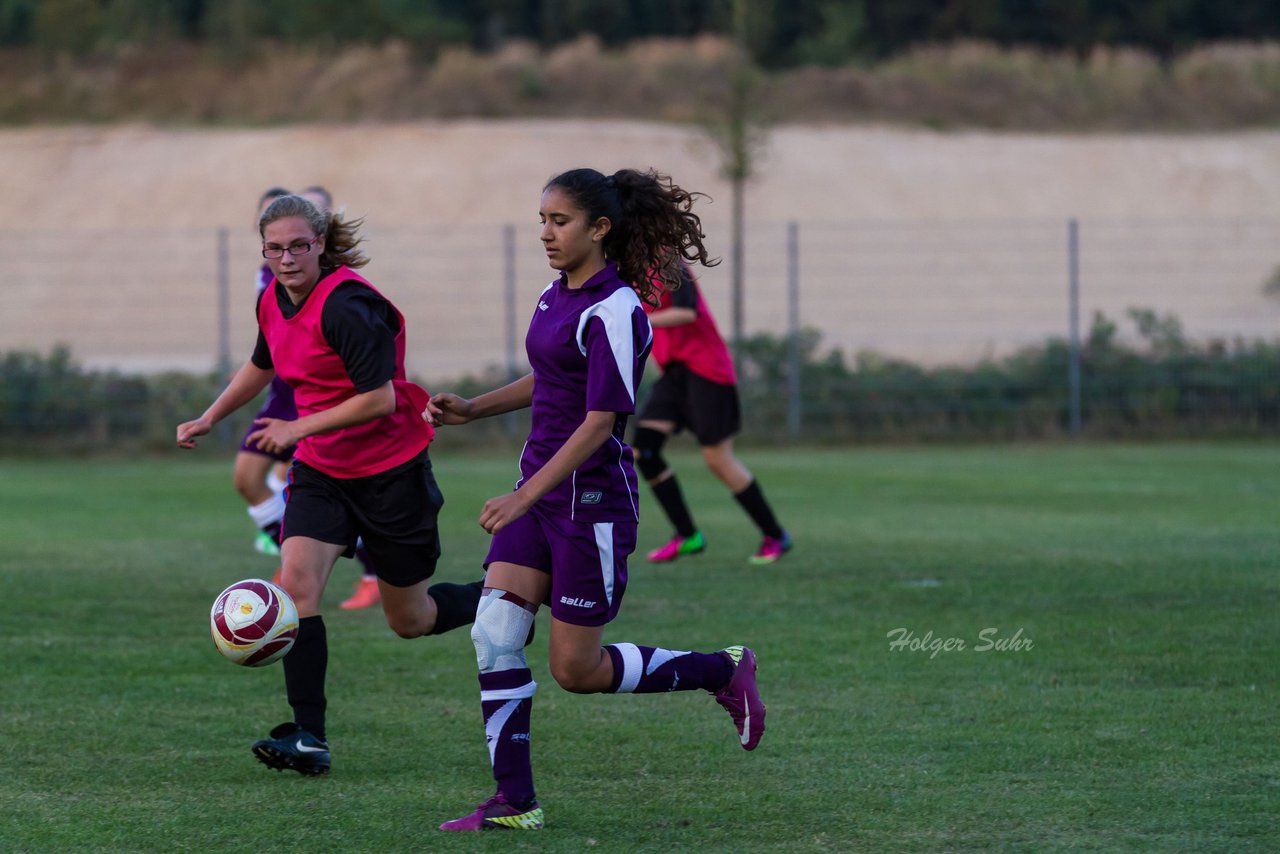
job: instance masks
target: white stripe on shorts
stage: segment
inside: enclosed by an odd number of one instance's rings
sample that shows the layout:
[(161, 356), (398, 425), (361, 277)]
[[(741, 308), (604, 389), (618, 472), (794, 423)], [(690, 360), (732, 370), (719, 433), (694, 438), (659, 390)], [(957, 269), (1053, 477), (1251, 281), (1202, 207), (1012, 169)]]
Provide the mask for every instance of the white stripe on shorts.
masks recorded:
[(613, 533), (614, 523), (610, 522), (593, 523), (593, 529), (599, 558), (603, 588), (607, 604), (612, 605), (614, 586), (614, 540)]

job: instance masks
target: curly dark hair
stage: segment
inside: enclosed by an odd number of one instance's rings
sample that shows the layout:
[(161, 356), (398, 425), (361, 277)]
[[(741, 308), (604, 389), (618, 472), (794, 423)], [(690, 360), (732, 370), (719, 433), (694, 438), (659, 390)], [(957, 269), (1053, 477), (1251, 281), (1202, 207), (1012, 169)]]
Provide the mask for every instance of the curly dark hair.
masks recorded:
[(620, 277), (632, 287), (643, 301), (655, 306), (662, 292), (679, 289), (681, 260), (713, 267), (720, 260), (710, 258), (703, 242), (705, 236), (699, 216), (691, 211), (694, 201), (705, 194), (688, 191), (673, 183), (669, 177), (654, 170), (621, 169), (609, 177), (589, 167), (562, 172), (546, 183), (544, 190), (555, 187), (565, 192), (576, 205), (586, 212), (588, 223), (606, 217), (612, 225), (603, 242), (605, 257), (617, 263)]

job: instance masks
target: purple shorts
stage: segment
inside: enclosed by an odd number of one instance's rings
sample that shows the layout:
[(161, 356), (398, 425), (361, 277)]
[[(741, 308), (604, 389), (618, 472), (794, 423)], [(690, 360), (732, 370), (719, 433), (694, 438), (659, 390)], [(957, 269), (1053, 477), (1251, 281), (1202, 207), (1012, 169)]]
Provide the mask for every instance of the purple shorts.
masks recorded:
[(563, 622), (583, 626), (605, 625), (616, 617), (627, 586), (627, 557), (635, 549), (638, 525), (634, 522), (609, 522), (587, 523), (544, 513), (536, 507), (495, 534), (484, 563), (486, 570), (492, 562), (506, 562), (543, 571), (551, 575), (551, 609), (553, 617)]
[[(273, 418), (292, 421), (297, 419), (298, 415), (294, 399), (293, 389), (285, 382), (277, 376), (272, 381), (268, 388), (267, 399), (255, 416), (255, 420), (262, 418)], [(240, 446), (241, 451), (269, 457), (281, 462), (288, 462), (292, 460), (295, 448), (290, 448), (278, 453), (271, 453), (249, 444), (244, 439), (257, 428), (252, 422), (246, 430)]]

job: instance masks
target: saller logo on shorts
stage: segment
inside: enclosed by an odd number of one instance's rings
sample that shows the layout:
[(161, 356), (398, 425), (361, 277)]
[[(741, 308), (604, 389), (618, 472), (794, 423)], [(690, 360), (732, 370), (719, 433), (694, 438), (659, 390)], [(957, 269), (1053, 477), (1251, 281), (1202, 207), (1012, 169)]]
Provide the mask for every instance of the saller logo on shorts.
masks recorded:
[(588, 608), (592, 608), (596, 603), (592, 600), (587, 600), (580, 598), (571, 598), (563, 596), (560, 599), (561, 604), (575, 607)]
[(600, 504), (603, 500), (604, 494), (600, 491), (591, 491), (583, 493), (579, 503), (590, 505)]

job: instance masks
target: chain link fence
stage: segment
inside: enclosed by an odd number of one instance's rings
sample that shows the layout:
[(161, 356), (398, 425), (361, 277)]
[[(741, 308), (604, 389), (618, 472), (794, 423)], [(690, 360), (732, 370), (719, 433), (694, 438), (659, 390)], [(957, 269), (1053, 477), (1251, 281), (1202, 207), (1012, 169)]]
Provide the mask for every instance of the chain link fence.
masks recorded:
[[(818, 340), (809, 360), (838, 352), (855, 374), (871, 361), (904, 361), (929, 369), (988, 363), (1053, 340), (1067, 343), (1060, 378), (1072, 390), (1065, 419), (1078, 430), (1081, 407), (1080, 351), (1099, 313), (1117, 324), (1116, 340), (1137, 343), (1141, 332), (1127, 316), (1132, 308), (1178, 319), (1185, 342), (1206, 348), (1280, 339), (1280, 299), (1265, 292), (1280, 268), (1280, 218), (1204, 219), (751, 222), (746, 228), (740, 329), (735, 329), (729, 286), (727, 228), (710, 227), (707, 242), (726, 262), (699, 272), (705, 296), (726, 338), (766, 335), (786, 341)], [(0, 323), (0, 351), (46, 351), (64, 344), (85, 367), (141, 374), (224, 371), (248, 358), (256, 333), (253, 284), (260, 261), (257, 236), (245, 229), (149, 231), (17, 231), (0, 234), (0, 252), (7, 274)], [(524, 371), (523, 334), (538, 293), (553, 277), (540, 249), (537, 223), (369, 227), (364, 247), (373, 260), (364, 273), (408, 318), (407, 369), (433, 389), (467, 376), (505, 376)], [(788, 430), (798, 434), (810, 412), (821, 416), (822, 407), (810, 407), (796, 352), (785, 365)]]

